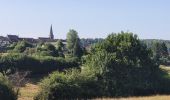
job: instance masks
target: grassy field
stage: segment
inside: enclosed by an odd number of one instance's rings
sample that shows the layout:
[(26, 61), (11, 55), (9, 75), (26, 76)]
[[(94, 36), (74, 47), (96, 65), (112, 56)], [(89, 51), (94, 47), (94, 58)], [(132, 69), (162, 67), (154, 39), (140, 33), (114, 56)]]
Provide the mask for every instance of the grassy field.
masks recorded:
[[(25, 85), (25, 86), (20, 88), (20, 93), (19, 100), (33, 100), (34, 95), (38, 92), (39, 88), (37, 84), (39, 80), (38, 79), (36, 83), (34, 78), (34, 82), (30, 82)], [(154, 95), (156, 96), (152, 96), (136, 97), (120, 98), (109, 98), (95, 99), (98, 100), (170, 100), (170, 95)], [(167, 66), (161, 66), (159, 67), (163, 70), (166, 70), (170, 76), (170, 65), (169, 67)]]

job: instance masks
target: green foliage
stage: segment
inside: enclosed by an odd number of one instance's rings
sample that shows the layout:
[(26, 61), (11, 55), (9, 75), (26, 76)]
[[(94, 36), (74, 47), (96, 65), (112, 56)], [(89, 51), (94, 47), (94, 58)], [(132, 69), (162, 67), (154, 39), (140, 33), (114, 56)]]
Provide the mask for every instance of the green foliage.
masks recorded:
[(17, 54), (12, 54), (8, 55), (1, 55), (0, 58), (0, 72), (4, 74), (4, 75), (13, 73), (15, 70), (15, 64), (16, 66), (15, 62), (16, 64), (16, 59), (17, 59), (21, 58), (22, 57), (17, 55)]
[(73, 58), (68, 58), (66, 59), (57, 57), (39, 56), (29, 56), (22, 54), (7, 54), (9, 55), (1, 56), (0, 61), (0, 71), (4, 73), (5, 71), (5, 73), (10, 72), (10, 73), (15, 71), (17, 68), (20, 72), (20, 70), (29, 71), (31, 71), (33, 75), (34, 74), (42, 74), (51, 72), (55, 70), (62, 70), (74, 67), (78, 67), (78, 64), (77, 59)]
[(34, 47), (33, 46), (33, 45), (25, 41), (20, 41), (20, 43), (19, 41), (13, 50), (13, 52), (21, 53), (25, 51), (27, 47), (28, 48)]
[(58, 40), (56, 44), (56, 49), (58, 50), (59, 54), (60, 57), (64, 57), (63, 51), (64, 49), (64, 45), (61, 40)]
[(74, 46), (73, 51), (73, 56), (77, 57), (81, 57), (83, 55), (83, 51), (80, 44), (80, 40), (78, 39), (77, 39)]
[(161, 45), (162, 49), (162, 56), (167, 57), (169, 56), (167, 45), (163, 42)]
[(16, 42), (13, 43), (8, 46), (9, 51), (10, 50), (13, 50), (17, 44)]
[(166, 64), (168, 60), (169, 55), (167, 47), (165, 43), (163, 42), (161, 43), (157, 42), (153, 42), (152, 45), (151, 50), (152, 48), (153, 55), (157, 62), (159, 62), (161, 64)]
[(160, 40), (156, 39), (143, 39), (145, 40), (141, 40), (150, 48), (151, 48), (154, 42), (163, 43), (164, 42), (165, 43), (167, 47), (169, 52), (170, 52), (170, 41), (168, 40), (162, 40), (158, 39)]
[(74, 30), (70, 30), (67, 34), (67, 45), (66, 45), (69, 52), (72, 56), (81, 57), (83, 55), (83, 51), (81, 45), (80, 38), (79, 40), (78, 33)]
[(78, 34), (75, 30), (72, 29), (68, 31), (70, 32), (67, 33), (67, 45), (66, 45), (68, 50), (71, 52), (76, 42), (76, 41), (78, 37), (79, 39)]
[(64, 48), (64, 45), (61, 40), (58, 40), (56, 44), (56, 47), (58, 51), (62, 52)]
[(13, 87), (7, 78), (1, 74), (0, 75), (0, 99), (3, 100), (17, 100), (18, 95), (18, 91), (15, 91)]
[(34, 100), (46, 100), (65, 99), (69, 98), (70, 99), (84, 98), (107, 97), (123, 96), (140, 95), (145, 95), (163, 93), (170, 93), (170, 89), (166, 89), (169, 87), (168, 83), (170, 83), (167, 79), (162, 77), (162, 72), (160, 72), (158, 65), (152, 57), (152, 52), (139, 40), (137, 36), (130, 33), (126, 33), (122, 32), (118, 34), (112, 34), (107, 37), (103, 42), (97, 44), (91, 49), (91, 53), (85, 57), (85, 62), (82, 66), (80, 71), (75, 70), (63, 72), (56, 72), (52, 74), (48, 77), (43, 80), (40, 85), (41, 86), (41, 90)]
[(84, 98), (88, 98), (97, 97), (99, 95), (99, 91), (101, 95), (102, 93), (101, 89), (100, 91), (99, 83), (97, 83), (95, 78), (85, 76), (81, 74), (79, 70), (73, 70), (75, 69), (64, 72), (54, 72), (54, 73), (49, 75), (49, 77), (45, 78), (40, 84), (41, 90), (38, 94), (34, 99), (35, 100), (56, 100), (56, 98), (59, 99), (73, 99)]
[(37, 46), (37, 51), (36, 55), (43, 56), (49, 56), (58, 57), (59, 55), (57, 50), (54, 45), (47, 43), (43, 44), (41, 44)]

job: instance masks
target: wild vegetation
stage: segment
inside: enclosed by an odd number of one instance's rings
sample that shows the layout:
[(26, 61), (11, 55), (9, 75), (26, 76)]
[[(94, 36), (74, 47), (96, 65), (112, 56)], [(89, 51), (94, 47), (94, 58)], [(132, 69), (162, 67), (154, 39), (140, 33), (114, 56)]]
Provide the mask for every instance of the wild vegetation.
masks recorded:
[[(170, 78), (166, 72), (166, 71), (160, 69), (160, 64), (168, 65), (170, 60), (167, 44), (163, 42), (154, 42), (148, 45), (147, 43), (139, 39), (137, 35), (127, 32), (122, 32), (115, 34), (111, 34), (105, 39), (97, 39), (95, 44), (88, 45), (79, 38), (78, 33), (74, 30), (70, 30), (67, 35), (67, 45), (63, 44), (60, 40), (55, 43), (43, 43), (33, 44), (26, 41), (21, 41), (10, 45), (7, 52), (0, 55), (0, 72), (2, 77), (9, 77), (4, 79), (8, 82), (2, 83), (7, 87), (8, 91), (2, 89), (2, 93), (9, 93), (14, 99), (9, 100), (16, 100), (18, 92), (13, 87), (11, 84), (15, 85), (13, 81), (10, 83), (7, 78), (15, 78), (10, 76), (16, 73), (22, 73), (20, 74), (25, 76), (22, 78), (28, 78), (36, 76), (39, 76), (39, 78), (43, 78), (39, 85), (39, 90), (37, 94), (34, 98), (34, 100), (43, 100), (70, 99), (79, 99), (102, 98), (104, 97), (113, 98), (117, 97), (138, 96), (160, 94), (169, 94), (170, 92), (169, 85), (170, 87)], [(23, 73), (25, 72), (30, 72), (27, 76)], [(19, 80), (21, 78), (16, 78), (12, 80)], [(44, 78), (41, 76), (47, 76)]]
[(0, 99), (3, 100), (17, 100), (18, 96), (18, 90), (17, 90), (13, 87), (11, 83), (7, 78), (7, 77), (2, 75), (1, 73), (0, 76)]
[(41, 90), (34, 100), (54, 100), (57, 98), (61, 99), (68, 98), (76, 99), (77, 98), (85, 98), (108, 97), (126, 96), (143, 95), (157, 94), (166, 93), (170, 93), (170, 90), (166, 87), (169, 87), (169, 79), (162, 77), (163, 73), (159, 68), (159, 65), (152, 54), (151, 50), (147, 48), (147, 46), (140, 41), (137, 36), (130, 33), (126, 33), (122, 32), (118, 34), (112, 34), (107, 37), (103, 42), (94, 45), (91, 49), (91, 53), (85, 57), (85, 63), (81, 66), (81, 70), (76, 70), (76, 69), (63, 72), (56, 72), (52, 74), (48, 77), (43, 80), (40, 84)]

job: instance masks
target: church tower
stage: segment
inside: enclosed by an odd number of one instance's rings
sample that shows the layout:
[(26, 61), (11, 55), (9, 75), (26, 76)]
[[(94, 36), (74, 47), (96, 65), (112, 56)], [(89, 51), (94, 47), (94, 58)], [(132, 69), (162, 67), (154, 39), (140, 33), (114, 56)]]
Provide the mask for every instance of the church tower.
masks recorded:
[(52, 39), (54, 39), (53, 31), (52, 26), (53, 25), (51, 25), (49, 38)]

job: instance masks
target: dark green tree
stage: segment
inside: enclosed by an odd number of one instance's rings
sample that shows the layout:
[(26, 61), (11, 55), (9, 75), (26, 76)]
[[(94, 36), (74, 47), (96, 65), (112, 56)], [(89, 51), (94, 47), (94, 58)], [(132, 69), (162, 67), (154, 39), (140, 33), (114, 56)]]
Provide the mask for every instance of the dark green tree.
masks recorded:
[(167, 59), (169, 55), (167, 46), (166, 45), (164, 42), (153, 42), (152, 45), (152, 49), (153, 55), (156, 61), (161, 64), (165, 64), (166, 63), (168, 59)]
[(60, 57), (64, 57), (64, 45), (61, 40), (58, 40), (56, 44), (56, 48), (58, 51)]
[[(107, 37), (103, 42), (97, 44), (93, 47), (92, 48), (92, 53), (87, 58), (84, 69), (90, 72), (93, 71), (92, 73), (96, 75), (101, 82), (102, 79), (103, 92), (107, 94), (107, 96), (119, 96), (132, 94), (133, 95), (143, 95), (149, 89), (151, 94), (155, 91), (152, 87), (152, 80), (154, 80), (155, 70), (157, 70), (159, 65), (153, 60), (151, 55), (152, 55), (151, 51), (147, 48), (145, 44), (144, 44), (138, 39), (137, 35), (134, 35), (131, 33), (122, 32), (118, 34), (112, 34)], [(139, 91), (140, 92), (135, 92), (135, 91)]]
[(56, 49), (60, 52), (62, 52), (64, 48), (64, 45), (61, 40), (58, 40), (56, 44)]
[(169, 55), (167, 46), (164, 42), (162, 43), (161, 44), (161, 48), (162, 54), (161, 52), (162, 56), (167, 57), (169, 56)]
[(83, 55), (83, 51), (81, 46), (80, 43), (80, 39), (78, 37), (77, 39), (74, 46), (73, 51), (73, 56), (80, 57)]

